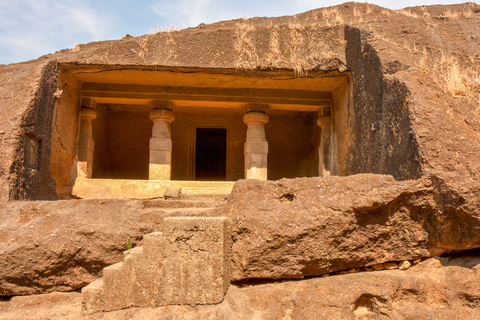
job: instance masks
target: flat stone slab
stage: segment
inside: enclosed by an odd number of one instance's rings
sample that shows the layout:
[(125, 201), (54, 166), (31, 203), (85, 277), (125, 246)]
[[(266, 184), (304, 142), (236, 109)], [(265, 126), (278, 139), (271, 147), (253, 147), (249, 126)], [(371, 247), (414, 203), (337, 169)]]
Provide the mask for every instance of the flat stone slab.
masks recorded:
[(221, 195), (226, 197), (230, 194), (235, 183), (234, 181), (184, 181), (162, 180), (132, 180), (110, 179), (95, 179), (77, 178), (72, 193), (73, 195), (83, 199), (148, 199), (163, 198), (166, 194), (167, 189), (182, 188), (181, 195), (193, 200), (198, 194), (204, 198), (209, 195), (213, 197), (217, 197)]

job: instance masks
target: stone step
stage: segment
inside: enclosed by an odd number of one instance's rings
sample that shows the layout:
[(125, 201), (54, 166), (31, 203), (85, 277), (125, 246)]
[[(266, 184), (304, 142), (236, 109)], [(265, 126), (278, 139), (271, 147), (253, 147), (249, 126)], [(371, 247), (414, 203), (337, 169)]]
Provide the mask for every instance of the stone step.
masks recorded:
[(204, 200), (171, 200), (155, 199), (150, 200), (143, 200), (143, 208), (159, 208), (163, 209), (186, 208), (216, 208), (225, 204), (215, 200), (202, 199)]
[(82, 305), (83, 314), (86, 315), (96, 312), (105, 311), (104, 307), (105, 305), (104, 296), (104, 292), (103, 285), (104, 287), (104, 282), (103, 278), (99, 278), (82, 289), (82, 294), (84, 303)]
[(231, 188), (227, 188), (223, 187), (222, 188), (213, 186), (214, 187), (192, 186), (181, 187), (180, 199), (185, 200), (205, 200), (209, 199), (213, 201), (220, 201), (225, 200), (229, 196), (231, 192)]
[(203, 200), (218, 201), (222, 201), (227, 199), (229, 194), (223, 193), (206, 193), (208, 192), (203, 193), (199, 192), (200, 193), (182, 193), (181, 195), (181, 199), (188, 200)]
[(121, 272), (124, 264), (124, 262), (120, 262), (113, 265), (107, 267), (103, 269), (104, 289), (105, 291), (111, 290), (117, 286), (118, 282), (122, 280)]
[(165, 215), (170, 216), (177, 216), (194, 217), (198, 217), (215, 216), (216, 214), (215, 209), (199, 208), (178, 208), (174, 209), (164, 209), (164, 211)]
[(125, 259), (139, 255), (143, 255), (143, 247), (141, 246), (130, 249), (124, 252), (124, 257)]

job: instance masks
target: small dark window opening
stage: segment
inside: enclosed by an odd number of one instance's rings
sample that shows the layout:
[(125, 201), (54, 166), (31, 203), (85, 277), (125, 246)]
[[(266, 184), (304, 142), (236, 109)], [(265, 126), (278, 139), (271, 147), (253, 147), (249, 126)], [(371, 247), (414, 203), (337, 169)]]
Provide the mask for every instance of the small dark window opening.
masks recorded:
[(212, 181), (226, 181), (226, 154), (227, 144), (226, 142), (227, 130), (222, 128), (196, 128), (195, 161), (195, 180)]

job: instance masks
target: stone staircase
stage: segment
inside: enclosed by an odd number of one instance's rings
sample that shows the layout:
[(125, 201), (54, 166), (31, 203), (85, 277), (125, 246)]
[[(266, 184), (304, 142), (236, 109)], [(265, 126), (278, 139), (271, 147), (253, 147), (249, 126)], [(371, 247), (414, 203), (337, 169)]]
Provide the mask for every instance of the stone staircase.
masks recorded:
[(163, 230), (145, 235), (143, 241), (143, 247), (137, 247), (125, 252), (124, 262), (117, 263), (104, 269), (103, 278), (97, 280), (82, 289), (84, 314), (91, 314), (96, 312), (117, 310), (132, 307), (142, 307), (172, 305), (192, 305), (220, 303), (223, 299), (229, 284), (229, 238), (228, 219), (221, 217), (169, 217), (164, 219)]

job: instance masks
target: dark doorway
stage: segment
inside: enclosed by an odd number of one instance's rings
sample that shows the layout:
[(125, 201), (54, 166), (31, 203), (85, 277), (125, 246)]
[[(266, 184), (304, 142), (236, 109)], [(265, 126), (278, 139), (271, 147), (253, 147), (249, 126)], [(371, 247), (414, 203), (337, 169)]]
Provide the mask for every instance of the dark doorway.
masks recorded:
[(196, 128), (196, 135), (195, 158), (195, 180), (213, 181), (226, 180), (226, 136), (227, 130), (220, 128)]

